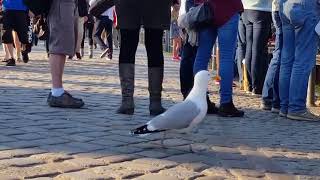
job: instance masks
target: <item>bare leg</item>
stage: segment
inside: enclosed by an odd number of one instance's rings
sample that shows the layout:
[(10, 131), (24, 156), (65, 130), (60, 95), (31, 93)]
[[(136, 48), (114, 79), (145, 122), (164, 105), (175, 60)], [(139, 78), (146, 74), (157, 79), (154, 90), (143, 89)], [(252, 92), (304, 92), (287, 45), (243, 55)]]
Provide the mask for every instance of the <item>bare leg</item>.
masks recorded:
[(5, 54), (4, 60), (7, 60), (13, 57), (10, 57), (10, 53), (7, 45), (3, 43), (2, 45), (3, 45), (4, 54)]
[(5, 44), (6, 48), (7, 48), (8, 54), (10, 57), (10, 58), (14, 58), (13, 52), (14, 46), (13, 48), (13, 44)]
[(62, 79), (66, 57), (65, 55), (54, 54), (50, 54), (49, 59), (51, 72), (52, 80), (52, 87), (55, 88), (61, 88), (63, 87), (62, 83)]
[(12, 33), (14, 41), (16, 51), (17, 59), (17, 60), (21, 60), (21, 44), (18, 37), (17, 33), (14, 31)]

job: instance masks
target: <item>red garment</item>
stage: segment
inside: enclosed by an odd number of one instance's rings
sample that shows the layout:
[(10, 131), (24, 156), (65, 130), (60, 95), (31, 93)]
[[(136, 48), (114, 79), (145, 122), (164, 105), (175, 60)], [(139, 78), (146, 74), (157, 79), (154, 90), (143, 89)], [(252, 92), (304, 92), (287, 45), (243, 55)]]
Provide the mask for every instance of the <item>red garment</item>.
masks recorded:
[(243, 11), (243, 6), (241, 0), (209, 0), (210, 7), (211, 7), (214, 13), (214, 26), (219, 27), (223, 25), (227, 22), (229, 21), (229, 19), (237, 13), (239, 13)]

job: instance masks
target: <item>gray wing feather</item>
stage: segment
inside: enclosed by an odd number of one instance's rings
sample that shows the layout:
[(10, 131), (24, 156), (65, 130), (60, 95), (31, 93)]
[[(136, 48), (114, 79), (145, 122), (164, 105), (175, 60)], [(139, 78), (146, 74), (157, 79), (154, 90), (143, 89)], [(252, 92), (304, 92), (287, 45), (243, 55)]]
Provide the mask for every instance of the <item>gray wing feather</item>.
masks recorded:
[(185, 101), (183, 102), (175, 105), (168, 109), (165, 113), (154, 118), (149, 122), (149, 125), (151, 125), (158, 130), (182, 129), (187, 128), (194, 119), (199, 115), (200, 111), (200, 109), (193, 102), (189, 101)]

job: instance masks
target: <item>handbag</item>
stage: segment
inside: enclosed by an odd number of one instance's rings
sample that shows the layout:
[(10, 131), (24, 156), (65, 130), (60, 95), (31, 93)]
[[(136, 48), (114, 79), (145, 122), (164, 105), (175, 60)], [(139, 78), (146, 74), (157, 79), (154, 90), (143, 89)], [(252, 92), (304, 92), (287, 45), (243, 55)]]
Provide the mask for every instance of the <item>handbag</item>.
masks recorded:
[(29, 10), (33, 12), (36, 15), (34, 16), (43, 15), (47, 15), (49, 13), (51, 6), (53, 0), (24, 0), (25, 5), (27, 6)]
[(189, 29), (193, 29), (197, 30), (206, 27), (211, 26), (213, 25), (213, 21), (214, 13), (209, 4), (207, 3), (209, 2), (205, 2), (195, 7), (190, 8), (190, 10), (186, 13), (185, 18), (186, 18), (185, 21), (186, 22)]
[(98, 17), (108, 9), (112, 7), (113, 5), (114, 7), (114, 0), (96, 0), (96, 1), (92, 3), (89, 9), (89, 13), (94, 16), (97, 17)]

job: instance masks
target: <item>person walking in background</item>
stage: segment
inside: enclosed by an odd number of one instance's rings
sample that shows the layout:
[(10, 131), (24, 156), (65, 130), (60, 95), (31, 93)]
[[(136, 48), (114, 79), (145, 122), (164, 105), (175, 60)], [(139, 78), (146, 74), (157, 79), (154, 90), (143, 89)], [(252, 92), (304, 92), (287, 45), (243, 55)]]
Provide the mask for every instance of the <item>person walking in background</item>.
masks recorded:
[(245, 65), (248, 73), (249, 83), (249, 90), (252, 91), (252, 95), (258, 95), (262, 94), (262, 90), (265, 76), (267, 69), (267, 44), (271, 29), (271, 20), (272, 0), (242, 0), (244, 7), (244, 13), (242, 17), (245, 25), (246, 31), (246, 42)]
[(89, 42), (89, 57), (90, 59), (93, 58), (93, 39), (94, 23), (95, 23), (94, 18), (92, 15), (88, 14), (88, 20), (85, 22), (84, 27), (83, 35), (81, 45), (81, 55), (83, 58), (84, 54), (84, 49), (85, 39), (87, 35)]
[(178, 1), (174, 1), (171, 13), (171, 19), (170, 32), (170, 36), (173, 42), (173, 55), (172, 60), (175, 61), (180, 61), (181, 59), (179, 55), (180, 50), (181, 46), (181, 40), (180, 33), (181, 29), (179, 28), (177, 20), (178, 20), (179, 15), (179, 11), (180, 5)]
[[(100, 54), (100, 58), (104, 58), (106, 55), (109, 60), (111, 60), (112, 59), (113, 49), (112, 35), (113, 19), (113, 15), (114, 7), (112, 7), (108, 9), (98, 17), (96, 17), (96, 23), (95, 21), (96, 31), (94, 37), (95, 41), (99, 44), (101, 50), (103, 51), (101, 55)], [(105, 43), (102, 37), (102, 34), (104, 30), (106, 34), (107, 43)], [(91, 0), (90, 3), (91, 6), (92, 4), (95, 0)]]
[(65, 62), (66, 60), (66, 55), (74, 56), (76, 47), (76, 41), (78, 24), (76, 23), (77, 13), (77, 9), (78, 5), (76, 0), (53, 0), (48, 16), (49, 28), (49, 60), (52, 79), (52, 88), (47, 100), (48, 105), (52, 107), (71, 108), (80, 108), (85, 105), (82, 99), (75, 98), (66, 91), (64, 89), (62, 80)]
[(261, 108), (264, 110), (270, 110), (274, 113), (279, 113), (280, 107), (279, 86), (279, 75), (281, 59), (281, 54), (283, 43), (282, 23), (281, 21), (279, 9), (279, 0), (273, 0), (272, 9), (272, 18), (274, 26), (276, 30), (275, 48), (273, 52), (273, 57), (269, 65), (264, 84), (262, 93), (262, 97)]
[(315, 28), (320, 19), (320, 5), (318, 0), (280, 0), (280, 16), (282, 21), (283, 39), (283, 45), (281, 58), (279, 86), (280, 94), (280, 116), (286, 117), (293, 120), (318, 121), (320, 120), (320, 118), (309, 111), (306, 107), (306, 101), (309, 75), (315, 65), (316, 59), (317, 47), (319, 38), (316, 33)]
[(76, 56), (77, 60), (81, 60), (81, 58), (83, 55), (83, 53), (81, 53), (81, 44), (83, 39), (84, 29), (84, 25), (86, 21), (87, 23), (88, 17), (88, 6), (86, 0), (78, 0), (78, 4), (77, 19), (78, 28), (77, 29), (77, 35), (76, 52)]
[(3, 17), (3, 29), (4, 31), (2, 36), (2, 40), (4, 44), (6, 44), (10, 54), (10, 59), (7, 60), (7, 62), (6, 66), (15, 66), (16, 64), (13, 54), (13, 46), (14, 40), (12, 32), (14, 31), (16, 32), (19, 39), (22, 44), (22, 50), (21, 52), (24, 58), (22, 59), (26, 62), (28, 62), (26, 58), (27, 58), (28, 54), (27, 45), (28, 44), (30, 43), (28, 37), (28, 13), (27, 8), (24, 3), (23, 0), (4, 0), (2, 1)]
[(161, 100), (164, 66), (163, 46), (162, 45), (164, 29), (169, 29), (170, 25), (170, 14), (171, 0), (152, 1), (150, 0), (133, 0), (127, 1), (115, 0), (116, 10), (118, 17), (118, 23), (121, 35), (121, 42), (119, 60), (119, 74), (121, 86), (122, 98), (121, 106), (117, 111), (117, 113), (124, 114), (134, 114), (134, 101), (133, 97), (134, 93), (135, 59), (135, 55), (139, 41), (140, 26), (143, 25), (145, 32), (145, 43), (148, 60), (148, 73), (150, 101), (149, 108), (150, 115), (157, 115), (162, 113), (166, 110), (162, 106)]

